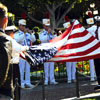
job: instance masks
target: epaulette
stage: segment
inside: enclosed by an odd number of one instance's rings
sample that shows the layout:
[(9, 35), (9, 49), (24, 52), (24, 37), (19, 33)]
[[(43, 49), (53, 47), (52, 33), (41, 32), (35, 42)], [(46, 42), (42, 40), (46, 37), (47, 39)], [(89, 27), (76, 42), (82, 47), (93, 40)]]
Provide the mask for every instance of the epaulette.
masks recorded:
[(18, 31), (14, 32), (14, 34), (15, 34), (19, 33), (19, 29)]
[(45, 31), (41, 31), (41, 32), (38, 33), (41, 34)]

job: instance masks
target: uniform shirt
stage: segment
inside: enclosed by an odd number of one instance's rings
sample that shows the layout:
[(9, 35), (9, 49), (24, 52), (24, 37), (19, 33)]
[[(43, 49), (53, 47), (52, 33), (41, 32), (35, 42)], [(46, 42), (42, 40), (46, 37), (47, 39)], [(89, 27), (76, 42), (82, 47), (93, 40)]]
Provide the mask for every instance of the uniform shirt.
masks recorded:
[(39, 38), (42, 44), (43, 43), (48, 43), (49, 41), (50, 40), (54, 38), (54, 37), (50, 32), (48, 35), (48, 31), (44, 30), (40, 32), (39, 33)]
[(11, 40), (12, 44), (12, 63), (17, 64), (19, 63), (19, 54), (20, 52), (25, 50), (25, 46), (23, 46), (18, 43), (13, 39), (10, 37), (8, 38)]
[[(96, 36), (96, 34), (95, 33), (97, 29), (97, 27), (98, 26), (94, 25), (92, 26), (86, 30), (93, 35), (95, 38)], [(97, 33), (98, 31), (98, 38), (100, 41), (100, 28), (99, 26)]]
[(33, 34), (30, 35), (29, 33), (25, 33), (25, 35), (23, 31), (20, 30), (14, 34), (14, 38), (18, 43), (22, 45), (26, 45), (30, 46), (30, 42), (35, 42), (36, 40), (35, 35)]

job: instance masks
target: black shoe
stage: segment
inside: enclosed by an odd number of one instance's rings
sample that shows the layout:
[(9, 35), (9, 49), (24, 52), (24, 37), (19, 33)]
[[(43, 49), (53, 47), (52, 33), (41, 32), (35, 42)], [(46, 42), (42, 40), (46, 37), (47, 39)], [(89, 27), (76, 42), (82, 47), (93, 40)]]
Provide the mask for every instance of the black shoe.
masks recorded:
[(96, 90), (100, 90), (100, 86), (97, 86), (93, 89)]

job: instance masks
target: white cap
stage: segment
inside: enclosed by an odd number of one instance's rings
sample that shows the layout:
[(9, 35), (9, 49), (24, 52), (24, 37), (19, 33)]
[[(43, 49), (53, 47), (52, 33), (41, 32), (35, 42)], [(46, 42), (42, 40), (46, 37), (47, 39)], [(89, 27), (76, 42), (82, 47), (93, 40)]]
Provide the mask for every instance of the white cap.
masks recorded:
[(18, 23), (20, 25), (26, 25), (26, 20), (24, 19), (20, 19)]
[(47, 26), (50, 26), (50, 19), (45, 19), (47, 18), (43, 19), (42, 18), (42, 23)]
[(94, 24), (94, 19), (93, 18), (90, 18), (86, 19), (87, 24)]
[(5, 31), (13, 31), (17, 30), (17, 27), (13, 25), (11, 26), (7, 26), (5, 29)]
[(96, 16), (94, 17), (97, 23), (98, 22), (100, 21), (100, 16)]
[(71, 22), (65, 22), (63, 25), (64, 28), (69, 28), (71, 24), (69, 23)]

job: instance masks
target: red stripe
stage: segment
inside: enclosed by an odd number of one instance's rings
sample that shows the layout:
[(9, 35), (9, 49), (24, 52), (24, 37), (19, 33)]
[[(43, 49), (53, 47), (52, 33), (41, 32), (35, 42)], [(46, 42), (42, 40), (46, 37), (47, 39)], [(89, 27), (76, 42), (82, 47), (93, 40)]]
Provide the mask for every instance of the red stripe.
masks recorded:
[(53, 43), (51, 42), (55, 43), (61, 40), (69, 34), (72, 28), (73, 24), (67, 29), (66, 29), (64, 33), (59, 36), (58, 36), (55, 38), (49, 41), (49, 42)]
[(94, 41), (95, 39), (92, 35), (90, 38), (85, 41), (77, 43), (75, 43), (67, 44), (59, 48), (58, 47), (58, 52), (59, 50), (70, 49), (75, 49), (76, 47), (76, 49), (80, 47), (82, 47)]
[(77, 33), (75, 33), (69, 36), (68, 39), (76, 38), (83, 37), (88, 34), (90, 34), (86, 29), (85, 31)]
[(75, 58), (71, 59), (70, 58), (65, 60), (61, 60), (63, 59), (57, 61), (53, 60), (49, 61), (52, 62), (52, 61), (57, 62), (73, 62), (77, 61), (75, 62), (82, 61), (86, 61), (90, 59), (93, 59), (100, 58), (100, 54), (95, 54), (97, 55), (92, 55), (87, 57), (83, 57), (83, 56), (79, 58)]
[(74, 25), (73, 30), (76, 29), (83, 27), (80, 23), (76, 25)]
[(82, 52), (78, 52), (69, 54), (60, 55), (56, 55), (53, 57), (65, 57), (78, 56), (83, 56), (88, 54), (92, 52), (100, 47), (100, 43), (99, 41), (96, 45)]

